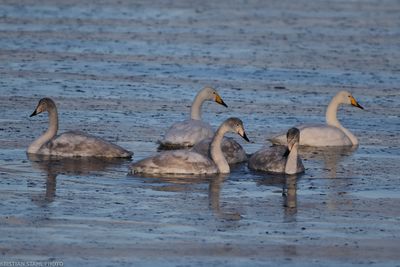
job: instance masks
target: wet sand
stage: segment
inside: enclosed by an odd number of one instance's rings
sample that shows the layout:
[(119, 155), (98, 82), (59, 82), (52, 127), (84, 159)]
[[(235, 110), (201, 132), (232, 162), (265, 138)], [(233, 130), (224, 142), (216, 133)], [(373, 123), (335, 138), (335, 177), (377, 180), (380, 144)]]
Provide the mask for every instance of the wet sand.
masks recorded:
[[(335, 266), (339, 265), (400, 266), (400, 181), (397, 168), (400, 158), (399, 120), (400, 4), (395, 1), (212, 1), (135, 1), (41, 1), (0, 1), (0, 254), (0, 262), (23, 261), (63, 261), (65, 266), (157, 266), (266, 266)], [(350, 90), (363, 107), (365, 111), (346, 106), (339, 109), (339, 120), (359, 138), (360, 145), (357, 149), (302, 151), (306, 173), (295, 180), (251, 172), (243, 165), (235, 166), (229, 176), (204, 179), (145, 178), (127, 175), (130, 161), (83, 161), (69, 160), (49, 161), (27, 157), (25, 149), (47, 126), (47, 115), (28, 118), (41, 97), (51, 96), (59, 105), (60, 131), (77, 129), (105, 138), (135, 152), (133, 162), (156, 152), (156, 143), (170, 123), (187, 118), (193, 96), (206, 84), (217, 88), (229, 109), (207, 102), (203, 118), (215, 127), (229, 116), (242, 117), (249, 137), (254, 143), (245, 143), (234, 135), (250, 154), (266, 143), (266, 138), (302, 122), (323, 122), (325, 109), (332, 96), (340, 89)]]

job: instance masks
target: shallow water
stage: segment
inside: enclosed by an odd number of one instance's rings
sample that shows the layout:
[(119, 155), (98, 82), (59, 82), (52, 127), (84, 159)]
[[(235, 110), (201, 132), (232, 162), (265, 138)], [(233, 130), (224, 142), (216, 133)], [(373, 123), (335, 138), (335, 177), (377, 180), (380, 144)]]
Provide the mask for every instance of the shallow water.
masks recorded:
[[(399, 83), (400, 37), (399, 5), (397, 1), (295, 1), (216, 1), (205, 1), (200, 5), (190, 1), (119, 1), (117, 5), (113, 2), (96, 0), (85, 4), (80, 1), (1, 1), (0, 6), (0, 106), (0, 241), (1, 261), (62, 261), (67, 265), (119, 266), (136, 264), (141, 266), (212, 265), (241, 266), (257, 265), (310, 266), (364, 265), (399, 266), (400, 182), (397, 171), (400, 157)], [(156, 143), (170, 123), (187, 118), (192, 98), (206, 84), (217, 88), (229, 108), (207, 102), (203, 118), (215, 127), (227, 117), (236, 116), (243, 119), (248, 136), (254, 143), (244, 143), (240, 137), (234, 136), (250, 154), (263, 146), (267, 138), (298, 123), (323, 122), (326, 105), (339, 89), (349, 90), (366, 110), (346, 106), (339, 109), (339, 120), (359, 138), (360, 146), (354, 150), (326, 151), (322, 150), (302, 151), (306, 173), (295, 180), (252, 172), (243, 165), (235, 166), (229, 176), (204, 179), (146, 178), (127, 175), (130, 161), (109, 162), (65, 160), (51, 161), (28, 158), (24, 150), (47, 126), (47, 115), (28, 118), (41, 97), (50, 96), (58, 103), (61, 131), (79, 129), (117, 143), (135, 153), (134, 162), (156, 152)]]

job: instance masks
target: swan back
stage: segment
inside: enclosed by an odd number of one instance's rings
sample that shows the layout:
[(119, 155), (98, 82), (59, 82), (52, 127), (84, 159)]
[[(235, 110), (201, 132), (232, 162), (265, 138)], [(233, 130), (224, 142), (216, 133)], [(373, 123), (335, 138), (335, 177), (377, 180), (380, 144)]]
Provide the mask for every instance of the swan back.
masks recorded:
[[(224, 137), (222, 141), (222, 151), (229, 165), (230, 164), (234, 164), (246, 161), (247, 160), (247, 156), (245, 151), (241, 145), (231, 137)], [(205, 156), (210, 156), (210, 147), (212, 140), (212, 138), (207, 138), (198, 143), (194, 146), (193, 145), (192, 151), (196, 152)]]
[(65, 157), (93, 157), (116, 158), (127, 158), (132, 157), (133, 153), (124, 149), (119, 146), (97, 137), (78, 131), (68, 131), (57, 136), (43, 145), (37, 154), (48, 155), (60, 156)]
[(164, 139), (159, 141), (160, 143), (160, 148), (177, 149), (177, 148), (190, 147), (194, 145), (202, 140), (206, 138), (210, 138), (213, 136), (214, 132), (209, 123), (199, 120), (195, 120), (189, 119), (184, 121), (175, 123), (171, 126), (165, 135)]
[(172, 151), (167, 151), (159, 153), (154, 156), (146, 158), (131, 165), (131, 172), (135, 174), (150, 174), (154, 175), (161, 174), (181, 174), (194, 175), (213, 174), (218, 172), (218, 169), (214, 162), (209, 158), (197, 153), (186, 150), (176, 150)]

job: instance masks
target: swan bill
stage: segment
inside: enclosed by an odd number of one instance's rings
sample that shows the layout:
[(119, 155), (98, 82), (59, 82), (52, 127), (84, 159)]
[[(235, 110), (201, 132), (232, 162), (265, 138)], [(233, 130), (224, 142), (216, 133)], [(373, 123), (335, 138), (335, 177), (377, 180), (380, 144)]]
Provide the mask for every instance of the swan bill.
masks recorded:
[(365, 109), (354, 99), (356, 98), (352, 97), (350, 98), (351, 102), (351, 105), (357, 107), (361, 109)]
[(226, 107), (228, 107), (227, 105), (222, 99), (220, 95), (216, 94), (215, 98), (215, 102), (217, 102), (217, 103)]
[(245, 132), (243, 130), (243, 134), (239, 133), (240, 136), (248, 142), (250, 142), (250, 141), (247, 136)]
[(37, 110), (32, 111), (34, 112), (28, 117), (32, 117), (37, 115), (38, 114)]

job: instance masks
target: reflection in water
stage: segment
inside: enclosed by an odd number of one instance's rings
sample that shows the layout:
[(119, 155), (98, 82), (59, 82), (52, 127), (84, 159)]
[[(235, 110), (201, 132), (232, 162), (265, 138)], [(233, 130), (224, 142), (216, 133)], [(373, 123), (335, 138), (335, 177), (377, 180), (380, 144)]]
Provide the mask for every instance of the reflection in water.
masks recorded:
[(216, 174), (211, 176), (193, 175), (190, 176), (186, 175), (177, 175), (169, 174), (167, 175), (146, 175), (146, 177), (133, 175), (132, 176), (138, 179), (147, 184), (151, 184), (152, 189), (159, 191), (175, 192), (188, 191), (193, 190), (193, 185), (200, 184), (208, 184), (208, 190), (209, 206), (217, 218), (231, 221), (241, 220), (241, 215), (237, 212), (226, 212), (221, 208), (220, 201), (220, 194), (223, 183), (229, 174)]
[(239, 212), (226, 212), (221, 209), (220, 200), (220, 195), (222, 184), (225, 180), (227, 177), (227, 175), (224, 175), (220, 174), (220, 175), (211, 180), (209, 184), (209, 205), (213, 212), (216, 217), (222, 219), (232, 221), (237, 221), (241, 219), (242, 218)]
[[(327, 195), (327, 205), (328, 209), (332, 210), (336, 210), (338, 205), (338, 196), (336, 190), (339, 188), (344, 188), (348, 189), (347, 184), (347, 179), (331, 179), (338, 177), (338, 168), (343, 160), (353, 154), (355, 150), (357, 150), (358, 146), (353, 146), (349, 147), (335, 147), (323, 148), (301, 147), (300, 152), (301, 156), (305, 159), (321, 161), (324, 165), (324, 177), (320, 178), (329, 178), (324, 180), (328, 183), (327, 189), (336, 189), (333, 191), (328, 190), (326, 193)], [(340, 197), (343, 199), (343, 196)]]
[(46, 183), (46, 191), (45, 195), (33, 196), (31, 200), (41, 206), (45, 206), (55, 200), (56, 194), (56, 179), (59, 174), (70, 175), (83, 175), (98, 171), (103, 171), (113, 166), (116, 166), (128, 161), (127, 159), (123, 159), (83, 158), (65, 158), (50, 156), (27, 154), (28, 158), (31, 162), (33, 168), (45, 172), (47, 176)]
[(318, 160), (324, 162), (324, 167), (328, 172), (326, 178), (337, 178), (337, 167), (340, 162), (345, 158), (353, 154), (358, 147), (359, 146), (351, 146), (349, 147), (302, 147), (300, 149), (300, 155), (303, 159), (308, 160)]
[(265, 174), (265, 177), (257, 182), (258, 185), (277, 186), (282, 188), (283, 203), (284, 213), (284, 222), (291, 222), (296, 221), (297, 209), (297, 181), (301, 176), (303, 174), (292, 175), (276, 174), (278, 175), (269, 174)]

